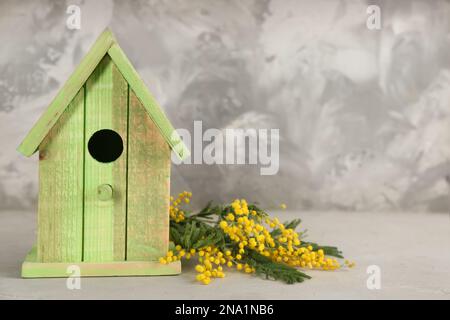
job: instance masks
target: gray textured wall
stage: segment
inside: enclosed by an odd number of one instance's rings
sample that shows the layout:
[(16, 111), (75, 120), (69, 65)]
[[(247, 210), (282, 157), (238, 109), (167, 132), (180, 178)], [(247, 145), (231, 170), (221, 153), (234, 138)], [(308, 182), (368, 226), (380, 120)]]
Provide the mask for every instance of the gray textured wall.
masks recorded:
[[(10, 1), (0, 0), (0, 208), (27, 208), (35, 206), (37, 190), (37, 160), (21, 157), (15, 149), (101, 31), (109, 25), (116, 34), (123, 48), (164, 108), (176, 127), (191, 128), (193, 120), (202, 120), (205, 128), (280, 128), (280, 172), (274, 176), (260, 176), (258, 168), (253, 166), (217, 166), (197, 165), (174, 167), (173, 189), (191, 189), (199, 204), (209, 199), (226, 201), (239, 195), (271, 207), (285, 201), (290, 207), (307, 209), (449, 211), (449, 185), (445, 179), (450, 173), (450, 7), (449, 1), (375, 1), (381, 8), (382, 30), (367, 30), (366, 23), (368, 2), (355, 0), (315, 1), (286, 0), (220, 1), (201, 0), (181, 1)], [(69, 4), (79, 4), (81, 8), (81, 30), (68, 30), (66, 9)]]

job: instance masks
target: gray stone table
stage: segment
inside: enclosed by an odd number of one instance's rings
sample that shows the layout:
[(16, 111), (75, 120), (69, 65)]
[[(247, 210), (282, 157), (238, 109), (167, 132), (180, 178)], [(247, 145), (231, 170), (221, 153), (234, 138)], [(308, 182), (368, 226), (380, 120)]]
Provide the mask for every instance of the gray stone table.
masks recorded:
[[(273, 281), (267, 281), (237, 272), (227, 272), (225, 279), (217, 279), (207, 286), (199, 284), (194, 280), (195, 274), (192, 263), (183, 265), (183, 274), (179, 276), (163, 277), (81, 278), (81, 290), (69, 290), (66, 286), (66, 279), (21, 279), (19, 275), (20, 264), (34, 241), (36, 218), (33, 212), (0, 212), (0, 299), (331, 299), (335, 298), (350, 299), (393, 299), (397, 298), (414, 299), (450, 299), (450, 221), (449, 214), (336, 212), (274, 212), (283, 220), (298, 217), (303, 218), (302, 226), (308, 229), (309, 238), (323, 244), (331, 244), (339, 246), (348, 258), (355, 261), (357, 265), (354, 269), (332, 272), (308, 271), (314, 278), (301, 284), (289, 285)], [(371, 265), (378, 265), (381, 271), (381, 290), (369, 290), (366, 284), (368, 276), (366, 268)]]

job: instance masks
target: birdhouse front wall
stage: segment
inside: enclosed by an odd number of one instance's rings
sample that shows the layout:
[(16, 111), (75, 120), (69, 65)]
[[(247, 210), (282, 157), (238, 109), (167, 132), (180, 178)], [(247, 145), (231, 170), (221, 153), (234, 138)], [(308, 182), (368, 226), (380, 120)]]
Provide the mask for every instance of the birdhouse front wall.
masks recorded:
[(134, 92), (109, 56), (105, 55), (99, 64), (40, 145), (38, 230), (37, 259), (41, 262), (79, 262), (138, 261), (155, 260), (167, 252), (169, 235), (170, 148)]

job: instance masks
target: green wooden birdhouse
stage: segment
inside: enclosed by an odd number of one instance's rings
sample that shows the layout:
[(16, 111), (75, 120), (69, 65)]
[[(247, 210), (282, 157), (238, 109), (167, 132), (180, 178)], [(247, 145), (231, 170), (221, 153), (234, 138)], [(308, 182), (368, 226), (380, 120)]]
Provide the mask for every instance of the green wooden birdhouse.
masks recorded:
[(18, 149), (26, 157), (39, 151), (39, 185), (37, 242), (22, 265), (22, 277), (68, 277), (68, 266), (78, 265), (82, 276), (162, 275), (181, 273), (179, 261), (164, 266), (158, 262), (158, 258), (166, 254), (169, 244), (169, 213), (171, 148), (181, 159), (188, 155), (188, 151), (159, 106), (119, 46), (111, 31), (106, 28), (21, 144)]

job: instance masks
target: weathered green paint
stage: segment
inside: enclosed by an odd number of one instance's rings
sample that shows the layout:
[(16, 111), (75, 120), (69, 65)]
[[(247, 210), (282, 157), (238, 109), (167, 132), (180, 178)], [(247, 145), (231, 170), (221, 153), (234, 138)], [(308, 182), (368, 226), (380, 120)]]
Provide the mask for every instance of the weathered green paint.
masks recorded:
[[(120, 261), (125, 260), (126, 206), (126, 188), (127, 152), (126, 147), (121, 156), (113, 162), (107, 163), (98, 162), (86, 151), (85, 160), (84, 238), (84, 261), (93, 261), (97, 262), (110, 261)], [(127, 118), (128, 109), (127, 105), (128, 85), (110, 58), (106, 55), (86, 82), (86, 99), (85, 146), (86, 150), (89, 139), (96, 131), (103, 129), (111, 129), (118, 133), (122, 138), (124, 145), (127, 145)], [(113, 190), (113, 197), (108, 200), (98, 200), (98, 187), (104, 184), (109, 184)]]
[(85, 277), (127, 276), (143, 276), (166, 275), (177, 275), (181, 273), (181, 265), (180, 261), (176, 261), (169, 264), (163, 265), (156, 261), (121, 261), (97, 263), (93, 262), (83, 262), (71, 263), (65, 262), (61, 263), (53, 262), (38, 262), (36, 254), (36, 248), (34, 247), (27, 256), (22, 266), (21, 276), (24, 278), (47, 278), (68, 277), (74, 273), (73, 265), (80, 267), (80, 276)]
[[(22, 267), (22, 277), (65, 277), (69, 265), (76, 264), (82, 266), (82, 276), (179, 274), (180, 270), (179, 262), (166, 266), (161, 265), (156, 260), (168, 251), (169, 241), (170, 153), (172, 149), (182, 158), (188, 155), (187, 149), (173, 130), (172, 126), (118, 45), (110, 31), (106, 30), (100, 37), (45, 113), (31, 131), (18, 149), (29, 157), (38, 147), (40, 152), (40, 180), (37, 248), (27, 258)], [(95, 132), (104, 129), (113, 130), (121, 136), (124, 146), (121, 156), (112, 163), (100, 163), (91, 156), (88, 149), (88, 141)]]
[(83, 201), (83, 138), (84, 116), (84, 88), (81, 89), (59, 120), (51, 130), (40, 146), (39, 155), (39, 191), (38, 214), (38, 260), (42, 262), (52, 262), (81, 261), (82, 257)]
[(156, 259), (164, 255), (168, 251), (169, 229), (169, 217), (170, 171), (170, 149), (161, 135), (134, 92), (130, 89), (129, 104), (128, 170), (128, 185), (127, 260), (143, 260)]
[(110, 30), (106, 29), (99, 37), (91, 49), (68, 80), (42, 116), (25, 138), (18, 148), (19, 152), (26, 156), (30, 156), (35, 153), (44, 138), (59, 118), (71, 101), (106, 54), (110, 56), (131, 87), (136, 93), (148, 113), (153, 120), (167, 142), (178, 156), (183, 159), (189, 155), (189, 151), (178, 135), (162, 110), (147, 88), (130, 62), (119, 46), (117, 41)]

